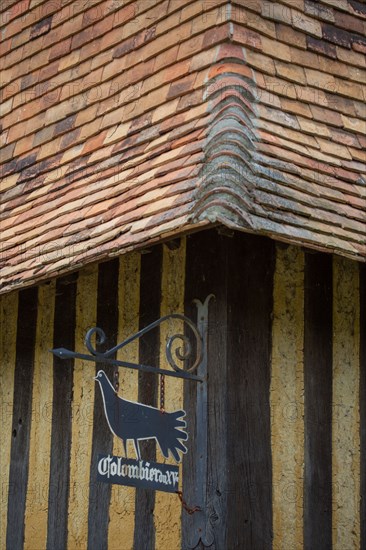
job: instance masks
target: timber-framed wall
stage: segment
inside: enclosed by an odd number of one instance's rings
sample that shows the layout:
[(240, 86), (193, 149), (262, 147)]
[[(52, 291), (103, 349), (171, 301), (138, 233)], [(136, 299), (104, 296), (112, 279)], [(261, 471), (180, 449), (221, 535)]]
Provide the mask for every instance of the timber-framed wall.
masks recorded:
[[(1, 388), (2, 412), (1, 459), (1, 546), (11, 548), (44, 548), (175, 549), (189, 547), (190, 518), (181, 508), (178, 496), (114, 486), (101, 486), (92, 478), (93, 465), (97, 452), (123, 453), (121, 442), (112, 439), (104, 420), (90, 364), (61, 362), (47, 351), (61, 345), (81, 351), (86, 329), (97, 324), (103, 327), (113, 344), (166, 313), (181, 312), (195, 318), (191, 299), (213, 293), (209, 322), (209, 444), (207, 480), (195, 480), (192, 473), (194, 460), (194, 396), (191, 387), (179, 381), (167, 381), (166, 407), (187, 406), (190, 449), (183, 462), (183, 494), (191, 506), (196, 482), (207, 484), (209, 527), (215, 538), (214, 548), (317, 548), (365, 548), (365, 531), (361, 518), (365, 508), (365, 306), (366, 284), (364, 266), (350, 260), (307, 251), (297, 246), (278, 244), (268, 238), (213, 229), (96, 265), (35, 287), (1, 296)], [(154, 377), (121, 371), (121, 393), (127, 398), (156, 403), (159, 393)], [(124, 358), (159, 363), (164, 330), (124, 351)], [(155, 449), (144, 450), (153, 457)]]

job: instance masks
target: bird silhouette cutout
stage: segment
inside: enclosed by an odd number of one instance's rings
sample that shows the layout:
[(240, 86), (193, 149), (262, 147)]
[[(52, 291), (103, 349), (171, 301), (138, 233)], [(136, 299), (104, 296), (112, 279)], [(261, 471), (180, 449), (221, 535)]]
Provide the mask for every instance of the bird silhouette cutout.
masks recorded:
[(157, 408), (124, 399), (118, 396), (104, 371), (100, 370), (94, 379), (99, 382), (103, 401), (105, 414), (109, 427), (113, 434), (122, 440), (126, 457), (127, 457), (127, 441), (132, 439), (138, 460), (140, 457), (139, 441), (151, 439), (156, 440), (164, 457), (168, 458), (170, 452), (177, 463), (181, 460), (180, 452), (185, 454), (188, 450), (182, 442), (188, 439), (187, 433), (182, 429), (186, 427), (186, 422), (182, 419), (185, 415), (185, 411), (163, 412)]

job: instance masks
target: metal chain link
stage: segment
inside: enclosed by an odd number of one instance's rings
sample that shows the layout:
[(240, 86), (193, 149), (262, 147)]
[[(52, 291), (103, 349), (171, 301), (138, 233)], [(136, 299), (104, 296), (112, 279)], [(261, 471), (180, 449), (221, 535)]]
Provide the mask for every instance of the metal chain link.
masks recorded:
[(196, 506), (192, 508), (189, 507), (183, 498), (183, 494), (182, 491), (176, 491), (177, 494), (182, 504), (183, 509), (190, 515), (192, 515), (196, 512), (198, 511), (202, 511), (201, 507), (197, 506)]
[(164, 375), (160, 375), (160, 410), (163, 414), (165, 411), (165, 377)]
[(118, 394), (119, 388), (119, 368), (117, 367), (113, 374), (114, 388), (116, 394)]

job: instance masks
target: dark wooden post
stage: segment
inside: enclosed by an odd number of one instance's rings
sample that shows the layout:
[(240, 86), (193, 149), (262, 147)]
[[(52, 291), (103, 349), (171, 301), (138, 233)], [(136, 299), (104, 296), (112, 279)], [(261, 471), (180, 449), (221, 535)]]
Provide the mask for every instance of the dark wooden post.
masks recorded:
[[(55, 356), (53, 360), (53, 391), (50, 477), (48, 507), (47, 550), (60, 550), (66, 548), (67, 542), (70, 462), (73, 378), (74, 359), (62, 360)], [(76, 295), (78, 274), (73, 274), (58, 279), (56, 285), (54, 332), (53, 343), (55, 348), (63, 346), (74, 350), (75, 342)]]
[(37, 288), (25, 289), (19, 293), (19, 300), (16, 345), (16, 359), (14, 380), (13, 421), (10, 463), (8, 502), (7, 531), (6, 548), (17, 550), (23, 548), (25, 527), (24, 522), (28, 477), (30, 439), (32, 415), (32, 396), (37, 315)]
[[(93, 416), (93, 439), (90, 469), (88, 526), (88, 549), (101, 550), (107, 547), (108, 542), (109, 511), (111, 491), (111, 485), (96, 482), (95, 478), (96, 466), (99, 453), (112, 453), (113, 445), (113, 435), (106, 424), (101, 393), (96, 387)], [(109, 339), (104, 346), (98, 346), (99, 350), (103, 351), (116, 345), (118, 328), (118, 286), (119, 260), (115, 259), (99, 265), (98, 270), (97, 321), (97, 326), (102, 328)], [(114, 366), (102, 364), (95, 364), (95, 375), (100, 368), (105, 371), (109, 378), (113, 380)]]
[[(269, 390), (270, 376), (272, 292), (274, 265), (274, 248), (271, 240), (237, 233), (230, 236), (219, 235), (215, 229), (189, 237), (187, 244), (186, 299), (186, 314), (194, 319), (195, 311), (191, 303), (194, 298), (204, 299), (210, 292), (216, 296), (209, 309), (208, 348), (208, 473), (206, 481), (194, 478), (195, 444), (194, 440), (195, 390), (191, 384), (186, 384), (185, 399), (191, 438), (188, 455), (184, 462), (184, 496), (192, 507), (196, 484), (206, 484), (209, 527), (214, 536), (214, 547), (218, 550), (223, 548), (262, 549), (271, 548), (272, 532), (271, 460)], [(183, 511), (183, 548), (190, 548), (191, 519)]]
[(361, 452), (361, 511), (360, 515), (361, 519), (361, 550), (366, 550), (366, 265), (361, 265), (360, 268), (360, 430)]
[(304, 372), (305, 394), (305, 459), (304, 482), (304, 547), (309, 550), (316, 548), (322, 550), (332, 548), (332, 465), (331, 453), (332, 417), (332, 259), (330, 255), (307, 253), (306, 257), (305, 270), (305, 315), (304, 338)]
[[(140, 305), (140, 328), (143, 328), (160, 317), (161, 285), (162, 255), (162, 247), (151, 248), (151, 252), (142, 255), (141, 260)], [(135, 506), (135, 519), (134, 546), (135, 550), (153, 550), (155, 546), (155, 527), (154, 522), (155, 492), (145, 489), (136, 489)], [(143, 337), (139, 342), (139, 362), (158, 366), (160, 349), (159, 332), (157, 329)], [(157, 406), (158, 388), (158, 380), (155, 374), (140, 371), (138, 397), (139, 402), (153, 406)], [(141, 455), (146, 460), (156, 460), (156, 445), (154, 441), (145, 441), (140, 444)]]

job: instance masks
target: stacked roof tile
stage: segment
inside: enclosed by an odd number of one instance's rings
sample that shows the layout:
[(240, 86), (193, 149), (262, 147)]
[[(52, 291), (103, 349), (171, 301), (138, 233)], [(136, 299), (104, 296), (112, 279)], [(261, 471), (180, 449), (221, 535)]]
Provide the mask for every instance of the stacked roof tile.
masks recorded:
[(82, 2), (25, 0), (21, 2), (7, 1), (1, 4), (2, 45), (1, 52), (1, 291), (31, 284), (92, 262), (206, 225), (220, 223), (234, 228), (266, 234), (278, 239), (334, 252), (359, 260), (366, 259), (365, 95), (366, 5), (352, 0), (290, 0), (278, 2), (259, 0), (124, 1), (112, 0)]

